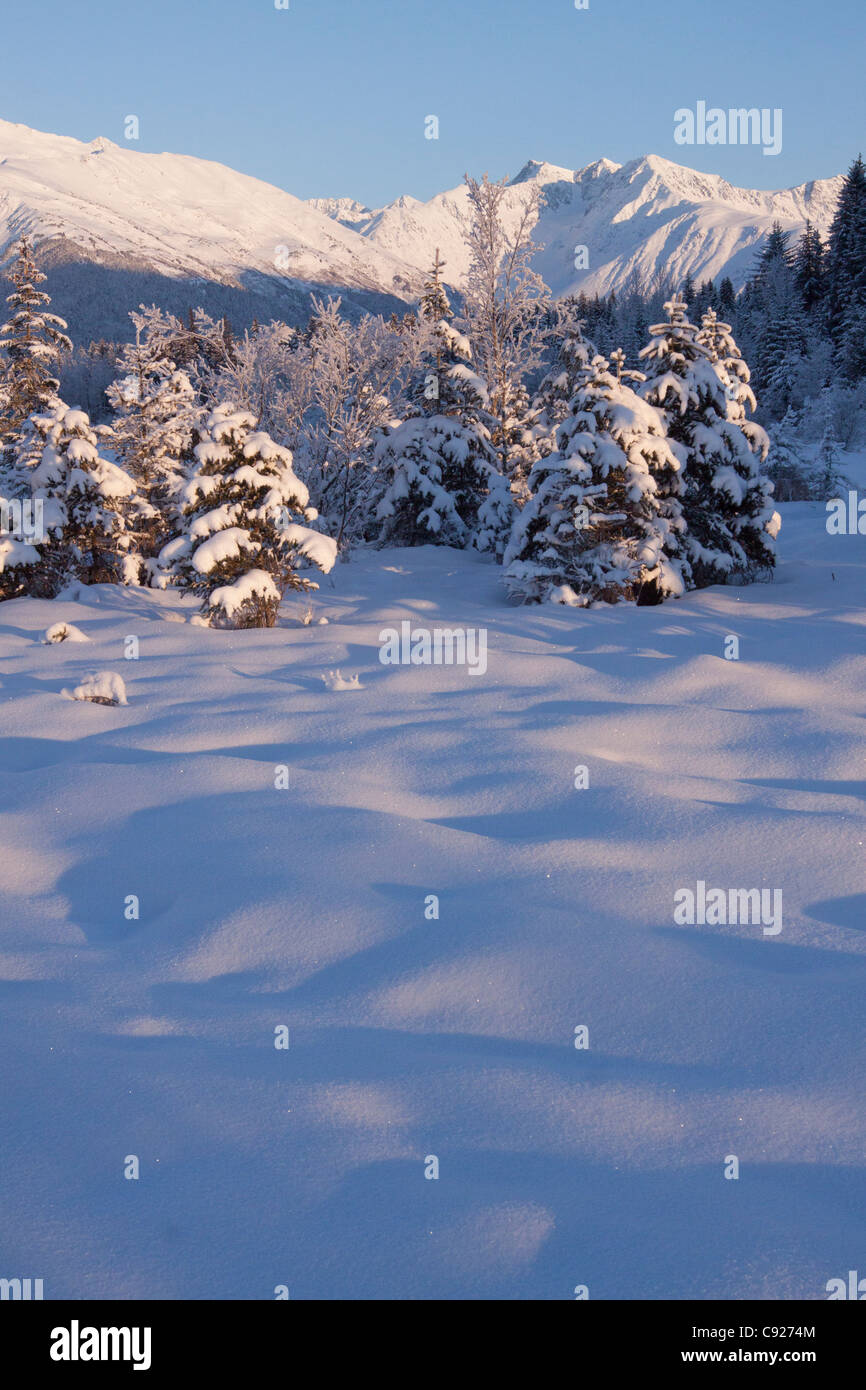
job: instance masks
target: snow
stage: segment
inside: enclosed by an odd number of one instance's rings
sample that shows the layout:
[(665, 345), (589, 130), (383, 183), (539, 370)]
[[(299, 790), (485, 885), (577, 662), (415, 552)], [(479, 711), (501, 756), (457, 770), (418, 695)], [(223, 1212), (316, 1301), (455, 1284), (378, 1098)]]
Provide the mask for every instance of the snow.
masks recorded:
[(67, 697), (77, 701), (86, 701), (106, 704), (127, 705), (125, 684), (122, 677), (110, 671), (101, 671), (88, 676), (70, 692), (66, 691), (61, 692)]
[(266, 600), (279, 600), (280, 594), (271, 575), (260, 569), (254, 568), (241, 575), (230, 584), (215, 588), (211, 593), (208, 601), (211, 608), (221, 608), (230, 619), (249, 600), (259, 598)]
[(299, 551), (326, 574), (333, 570), (337, 557), (337, 544), (336, 539), (295, 522), (288, 522), (281, 529), (281, 533), (290, 544), (296, 545)]
[(337, 670), (328, 672), (322, 675), (322, 679), (327, 689), (331, 691), (345, 691), (360, 690), (364, 688), (360, 683), (360, 679), (358, 673), (344, 678), (341, 672)]
[[(827, 536), (821, 503), (784, 504), (775, 583), (705, 590), (655, 608), (508, 607), (495, 565), (446, 548), (358, 552), (326, 581), (316, 602), (329, 624), (227, 632), (161, 620), (197, 607), (178, 593), (98, 587), (77, 600), (16, 600), (0, 606), (3, 814), (0, 824), (0, 1045), (4, 1059), (4, 1261), (45, 1279), (45, 1298), (268, 1298), (284, 1282), (293, 1298), (568, 1298), (584, 1282), (593, 1298), (825, 1298), (826, 1280), (861, 1266), (866, 1245), (863, 997), (866, 969), (863, 890), (865, 539)], [(402, 622), (488, 628), (488, 672), (477, 680), (458, 667), (382, 666), (377, 634)], [(674, 924), (674, 893), (697, 883), (784, 890), (784, 930)], [(57, 697), (100, 663), (115, 664), (129, 633), (141, 642), (131, 705), (83, 710)], [(37, 638), (59, 620), (86, 628), (91, 646), (43, 647)], [(340, 668), (360, 674), (355, 700), (334, 702), (321, 677)], [(123, 1180), (125, 1155), (140, 1156), (141, 1181)], [(726, 635), (740, 636), (740, 661), (723, 659)], [(740, 1158), (739, 1181), (723, 1179), (726, 1154)], [(440, 1158), (440, 1180), (423, 1179), (428, 1154)], [(589, 1027), (589, 1050), (573, 1047), (577, 1026)], [(278, 1026), (291, 1030), (288, 1050), (273, 1047)], [(575, 766), (588, 768), (589, 786), (575, 790)], [(129, 894), (140, 898), (138, 919), (124, 915)]]
[(73, 624), (60, 621), (53, 624), (46, 629), (43, 640), (44, 644), (57, 644), (67, 641), (79, 643), (89, 641), (89, 637)]
[[(695, 282), (729, 276), (739, 290), (753, 268), (755, 249), (776, 222), (799, 235), (809, 218), (826, 238), (842, 182), (842, 175), (775, 192), (738, 188), (718, 176), (693, 170), (651, 153), (620, 165), (602, 158), (577, 171), (530, 159), (512, 180), (502, 205), (507, 228), (514, 233), (530, 182), (539, 185), (547, 199), (533, 234), (542, 247), (533, 264), (557, 296), (584, 290), (589, 295), (619, 292), (631, 276), (650, 284), (662, 271), (681, 284), (689, 273)], [(323, 210), (379, 249), (415, 267), (428, 268), (438, 247), (446, 264), (448, 284), (463, 289), (470, 260), (463, 227), (469, 207), (464, 185), (442, 192), (425, 202), (401, 199), (365, 215), (355, 206), (342, 209), (342, 200), (310, 200), (310, 206)], [(589, 269), (574, 271), (575, 249), (581, 245), (592, 249)]]
[(0, 256), (24, 234), (41, 239), (63, 237), (97, 263), (112, 263), (116, 258), (168, 274), (235, 284), (250, 274), (282, 275), (313, 284), (378, 289), (393, 293), (394, 281), (421, 280), (411, 267), (286, 191), (213, 162), (179, 154), (142, 152), (105, 141), (98, 160), (93, 158), (91, 144), (0, 120), (0, 159), (4, 192), (0, 205)]
[[(91, 144), (0, 120), (0, 150), (4, 196), (0, 204), (0, 256), (25, 233), (37, 240), (63, 238), (95, 263), (150, 267), (163, 274), (234, 285), (263, 274), (308, 284), (373, 290), (412, 300), (419, 292), (437, 246), (446, 261), (449, 284), (462, 288), (469, 262), (463, 227), (468, 204), (464, 186), (446, 190), (425, 202), (403, 195), (384, 208), (369, 210), (350, 198), (301, 200), (285, 191), (215, 163), (180, 154), (142, 152), (105, 140), (96, 159)], [(632, 273), (649, 283), (662, 268), (681, 283), (689, 272), (696, 282), (729, 274), (739, 289), (751, 269), (755, 250), (777, 219), (785, 230), (802, 231), (807, 218), (826, 237), (842, 180), (840, 175), (773, 192), (736, 188), (718, 176), (701, 173), (650, 153), (621, 166), (603, 158), (575, 171), (535, 159), (526, 163), (507, 191), (504, 214), (513, 232), (530, 181), (540, 185), (548, 199), (535, 235), (543, 247), (535, 265), (557, 296), (582, 289), (591, 294), (619, 290)], [(574, 271), (575, 246), (592, 247), (592, 264), (587, 271)]]
[[(247, 529), (239, 527), (229, 527), (218, 531), (196, 547), (192, 560), (193, 567), (200, 574), (207, 574), (222, 562), (259, 549), (259, 543), (252, 540)], [(209, 518), (200, 519), (202, 526)]]
[[(18, 565), (38, 563), (40, 556), (39, 550), (34, 546), (13, 536), (0, 533), (0, 575), (7, 568), (13, 568)], [(50, 526), (51, 517), (50, 512), (46, 522)]]

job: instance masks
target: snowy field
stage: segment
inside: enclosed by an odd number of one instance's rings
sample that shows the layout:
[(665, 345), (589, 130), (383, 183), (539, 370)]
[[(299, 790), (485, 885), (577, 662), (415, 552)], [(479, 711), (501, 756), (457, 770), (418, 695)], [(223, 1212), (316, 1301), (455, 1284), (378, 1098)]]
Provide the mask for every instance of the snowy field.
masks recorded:
[[(290, 598), (275, 630), (222, 633), (190, 624), (196, 605), (176, 595), (98, 587), (78, 601), (13, 600), (0, 608), (2, 727), (0, 1028), (5, 1083), (1, 1274), (45, 1279), (45, 1298), (273, 1298), (277, 1284), (302, 1298), (573, 1298), (577, 1284), (597, 1298), (825, 1298), (828, 1279), (866, 1268), (864, 761), (866, 539), (827, 536), (820, 503), (784, 505), (779, 569), (772, 585), (706, 590), (657, 608), (510, 608), (493, 564), (449, 549), (362, 551), (322, 582), (309, 627)], [(379, 631), (406, 619), (414, 625), (488, 629), (488, 671), (381, 665)], [(674, 893), (702, 880), (710, 886), (782, 889), (783, 928), (676, 924)], [(63, 698), (92, 672), (108, 670), (125, 678), (128, 705), (108, 706)], [(73, 622), (90, 641), (42, 645), (46, 627)], [(332, 688), (322, 677), (359, 674), (361, 689)], [(740, 661), (724, 660), (726, 636), (740, 637)], [(123, 659), (127, 636), (139, 637), (139, 660)], [(725, 1180), (726, 1156), (739, 1157), (740, 1179)], [(140, 1159), (139, 1181), (123, 1177), (128, 1155)], [(138, 921), (124, 916), (129, 894), (141, 899)], [(273, 1046), (278, 1026), (290, 1028), (288, 1050)], [(589, 1049), (574, 1048), (577, 1026), (589, 1028)], [(429, 1155), (439, 1158), (439, 1180), (424, 1179)], [(576, 765), (588, 768), (589, 787), (574, 788)], [(439, 896), (439, 919), (424, 914), (429, 894)]]

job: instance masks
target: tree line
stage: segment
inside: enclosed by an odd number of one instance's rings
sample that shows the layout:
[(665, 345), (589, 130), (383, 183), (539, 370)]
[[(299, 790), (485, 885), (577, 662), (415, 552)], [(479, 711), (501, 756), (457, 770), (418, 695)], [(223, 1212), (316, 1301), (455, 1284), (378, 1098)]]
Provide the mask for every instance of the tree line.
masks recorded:
[[(345, 319), (338, 298), (316, 299), (306, 331), (274, 321), (234, 338), (228, 323), (191, 310), (186, 323), (152, 305), (132, 313), (135, 341), (121, 347), (92, 344), (87, 360), (100, 364), (108, 413), (66, 404), (72, 348), (27, 240), (17, 247), (7, 321), (0, 329), (0, 491), (7, 524), (0, 538), (0, 596), (57, 596), (73, 581), (177, 586), (201, 597), (203, 621), (228, 626), (272, 624), (284, 593), (309, 588), (351, 546), (441, 544), (477, 549), (501, 564), (508, 592), (519, 602), (654, 602), (715, 582), (750, 582), (772, 572), (778, 519), (771, 497), (831, 494), (845, 422), (866, 379), (866, 176), (859, 158), (847, 176), (827, 246), (809, 225), (795, 247), (777, 226), (762, 246), (752, 278), (738, 297), (730, 282), (626, 290), (605, 300), (575, 296), (554, 302), (532, 263), (540, 190), (530, 190), (515, 223), (502, 217), (506, 184), (468, 178), (470, 272), (455, 314), (438, 251), (417, 304), (402, 317)], [(811, 409), (822, 421), (817, 461), (804, 459), (802, 412)], [(8, 523), (28, 509), (40, 519), (25, 533)], [(748, 343), (754, 376), (737, 343)]]

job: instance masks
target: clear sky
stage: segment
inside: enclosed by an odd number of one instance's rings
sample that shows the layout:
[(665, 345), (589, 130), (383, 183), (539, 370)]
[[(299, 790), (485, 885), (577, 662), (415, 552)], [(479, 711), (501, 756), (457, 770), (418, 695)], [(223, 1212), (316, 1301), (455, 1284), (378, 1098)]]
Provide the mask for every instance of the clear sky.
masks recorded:
[[(290, 0), (286, 10), (269, 0), (7, 0), (0, 13), (0, 117), (87, 140), (102, 135), (123, 144), (125, 116), (138, 115), (141, 139), (130, 148), (191, 154), (217, 160), (303, 196), (348, 195), (375, 207), (405, 192), (424, 198), (460, 182), (465, 172), (513, 175), (529, 157), (575, 169), (603, 155), (622, 162), (650, 151), (751, 187), (777, 188), (839, 173), (866, 144), (866, 0), (591, 0), (584, 11), (571, 0)], [(783, 150), (772, 157), (753, 146), (679, 146), (673, 141), (674, 111), (703, 100), (710, 106), (783, 109)], [(438, 116), (439, 139), (425, 139), (425, 117)]]

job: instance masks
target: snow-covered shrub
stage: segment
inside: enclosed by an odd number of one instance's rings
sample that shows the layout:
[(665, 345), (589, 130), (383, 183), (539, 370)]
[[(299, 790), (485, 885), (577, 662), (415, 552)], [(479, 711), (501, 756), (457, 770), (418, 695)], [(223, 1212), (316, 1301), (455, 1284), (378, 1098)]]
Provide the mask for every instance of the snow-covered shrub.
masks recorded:
[(101, 671), (88, 676), (70, 692), (64, 690), (63, 694), (74, 700), (107, 705), (127, 705), (125, 682), (119, 674), (108, 671)]

